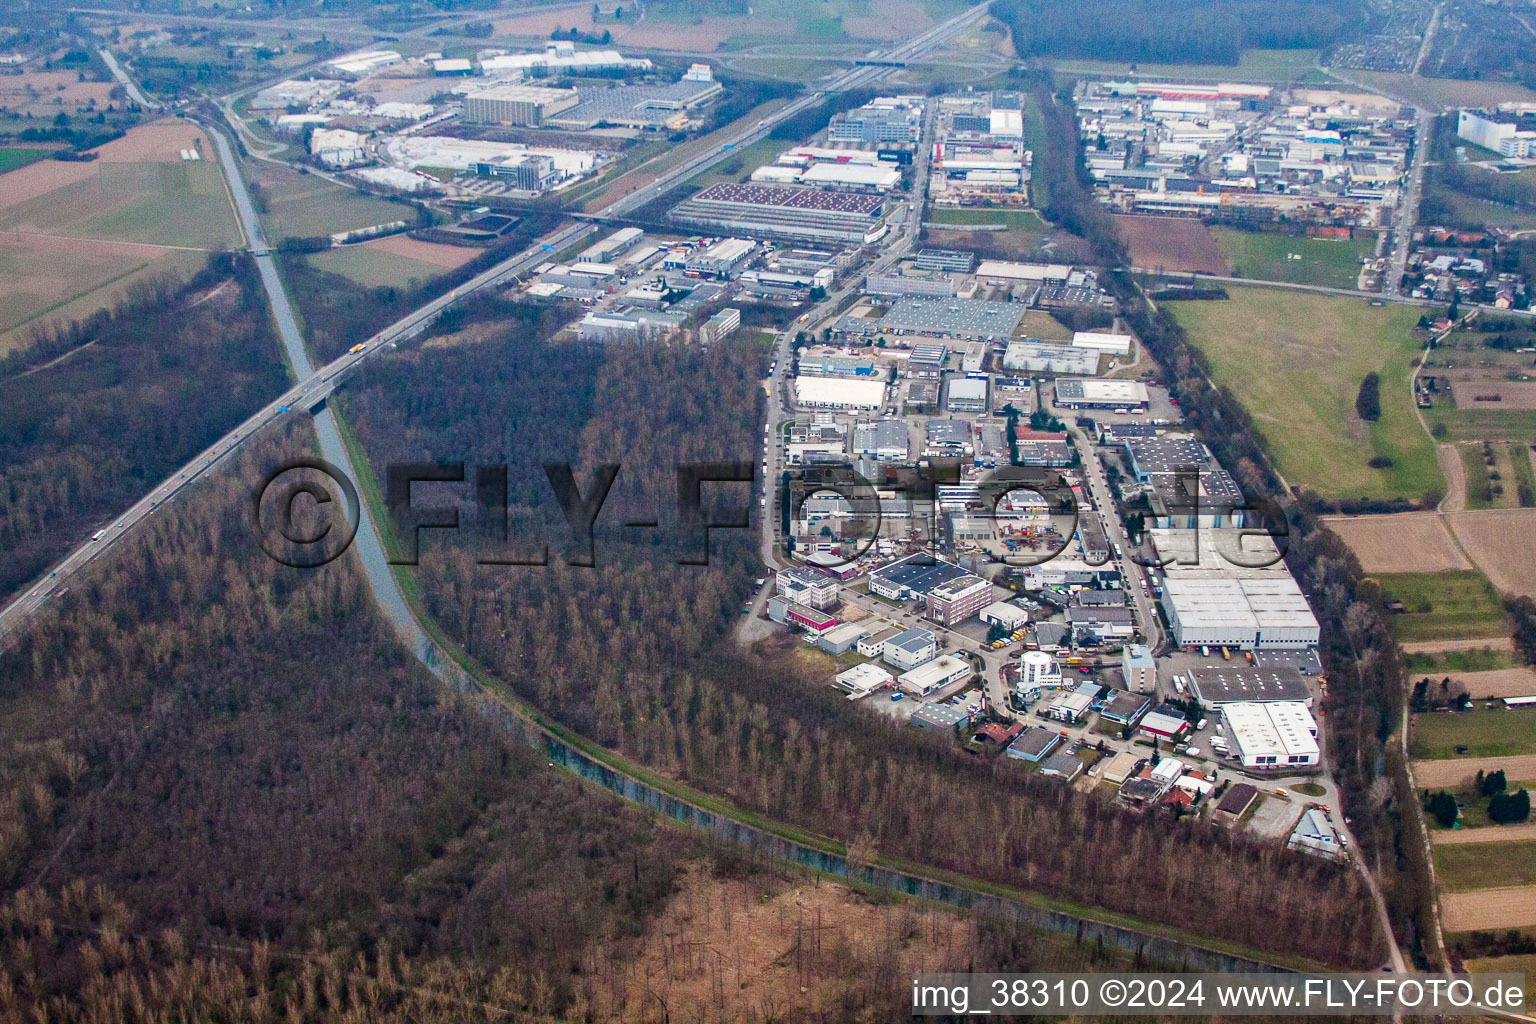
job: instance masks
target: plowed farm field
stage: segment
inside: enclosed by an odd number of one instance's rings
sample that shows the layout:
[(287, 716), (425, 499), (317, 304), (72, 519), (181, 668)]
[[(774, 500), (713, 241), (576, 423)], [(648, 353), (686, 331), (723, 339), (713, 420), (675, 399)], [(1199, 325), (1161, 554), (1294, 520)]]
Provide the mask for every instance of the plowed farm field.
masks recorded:
[(1449, 514), (1445, 516), (1456, 538), (1472, 560), (1498, 590), (1508, 593), (1536, 597), (1536, 509), (1503, 509)]
[(1519, 928), (1536, 924), (1536, 886), (1520, 886), (1480, 890), (1470, 892), (1442, 894), (1443, 926), (1448, 933), (1485, 929)]
[(1134, 266), (1140, 268), (1170, 272), (1226, 275), (1230, 270), (1213, 236), (1203, 222), (1187, 219), (1120, 215), (1112, 218)]
[(1472, 568), (1456, 544), (1455, 539), (1437, 512), (1423, 512), (1351, 517), (1326, 517), (1322, 520), (1354, 551), (1365, 573), (1432, 572)]
[(1474, 778), (1478, 770), (1483, 770), (1485, 774), (1503, 770), (1510, 781), (1536, 780), (1536, 754), (1493, 757), (1472, 757), (1441, 760), (1415, 760), (1412, 765), (1414, 780), (1419, 788), (1454, 788)]

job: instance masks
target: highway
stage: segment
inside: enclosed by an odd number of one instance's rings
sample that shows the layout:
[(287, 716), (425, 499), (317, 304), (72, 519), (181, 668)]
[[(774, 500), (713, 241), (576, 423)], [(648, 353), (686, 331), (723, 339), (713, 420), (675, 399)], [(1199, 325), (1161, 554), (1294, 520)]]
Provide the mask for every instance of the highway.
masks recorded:
[[(68, 578), (110, 549), (134, 527), (288, 411), (315, 410), (347, 374), (380, 351), (419, 334), (444, 310), (473, 293), (505, 284), (597, 231), (585, 222), (566, 226), (385, 328), (344, 355), (319, 368), (313, 368), (233, 150), (221, 129), (205, 125), (218, 153), (250, 249), (256, 261), (296, 383), (188, 463), (75, 549), (0, 611), (0, 643), (64, 588)], [(769, 133), (778, 123), (822, 101), (826, 93), (860, 87), (888, 74), (889, 68), (856, 67), (823, 90), (802, 98), (746, 129), (720, 150), (703, 153), (667, 172), (656, 180), (597, 212), (603, 216), (619, 216), (648, 203), (714, 163)], [(986, 15), (988, 4), (982, 3), (888, 51), (897, 58), (925, 53)], [(386, 611), (391, 603), (383, 590), (393, 591), (393, 602), (401, 600), (386, 567), (381, 575), (366, 564), (368, 540), (378, 544), (367, 515), (359, 533), (369, 580)], [(328, 460), (345, 468), (345, 463), (322, 435), (322, 451)], [(911, 213), (905, 243), (915, 237), (916, 212)], [(316, 418), (317, 428), (329, 424), (328, 410)]]

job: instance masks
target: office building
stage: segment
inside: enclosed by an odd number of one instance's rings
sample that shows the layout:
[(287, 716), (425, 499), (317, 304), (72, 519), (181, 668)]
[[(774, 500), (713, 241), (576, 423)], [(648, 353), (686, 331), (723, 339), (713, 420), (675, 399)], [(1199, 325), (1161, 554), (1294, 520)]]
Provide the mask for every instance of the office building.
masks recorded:
[(961, 622), (975, 614), (992, 602), (992, 584), (980, 576), (966, 575), (935, 585), (926, 595), (926, 612), (928, 617), (946, 626)]
[(908, 671), (938, 656), (938, 644), (935, 636), (931, 631), (921, 628), (911, 628), (885, 641), (882, 656), (884, 661), (904, 671)]

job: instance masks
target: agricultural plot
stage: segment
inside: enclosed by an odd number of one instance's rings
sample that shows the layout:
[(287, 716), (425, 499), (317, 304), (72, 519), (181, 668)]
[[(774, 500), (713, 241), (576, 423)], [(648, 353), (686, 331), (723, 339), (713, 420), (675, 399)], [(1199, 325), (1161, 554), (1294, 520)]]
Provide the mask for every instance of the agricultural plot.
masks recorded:
[[(1228, 300), (1163, 303), (1207, 357), (1216, 383), (1229, 389), (1248, 409), (1287, 481), (1331, 498), (1420, 498), (1427, 492), (1444, 488), (1433, 445), (1415, 417), (1408, 381), (1411, 361), (1420, 347), (1412, 333), (1419, 311), (1405, 307), (1373, 307), (1363, 300), (1244, 286), (1228, 288)], [(1381, 415), (1377, 422), (1361, 422), (1354, 409), (1361, 380), (1371, 371), (1379, 374)], [(1373, 458), (1391, 460), (1380, 469), (1367, 465)]]
[(1450, 892), (1536, 884), (1536, 841), (1503, 841), (1477, 844), (1452, 844), (1437, 846), (1434, 851), (1436, 874), (1442, 890)]
[(46, 149), (11, 147), (0, 148), (0, 174), (6, 173), (47, 158), (51, 155), (52, 151)]
[(1316, 70), (1317, 50), (1283, 50), (1251, 49), (1242, 51), (1237, 66), (1185, 64), (1134, 64), (1123, 62), (1083, 60), (1055, 60), (1051, 62), (1056, 70), (1067, 73), (1079, 73), (1102, 77), (1121, 77), (1138, 74), (1153, 80), (1226, 82), (1230, 81), (1284, 84), (1328, 83), (1333, 80)]
[(1536, 955), (1513, 955), (1509, 956), (1482, 957), (1467, 959), (1465, 965), (1467, 971), (1475, 974), (1496, 973), (1510, 973), (1523, 974), (1527, 977), (1525, 1006), (1530, 1007), (1536, 999)]
[(1112, 218), (1120, 238), (1126, 247), (1132, 266), (1156, 272), (1197, 273), (1223, 276), (1229, 273), (1229, 267), (1211, 232), (1203, 222), (1182, 218), (1117, 215)]
[(1443, 927), (1448, 932), (1517, 928), (1536, 924), (1536, 887), (1528, 886), (1493, 888), (1461, 893), (1441, 893)]
[(401, 235), (371, 242), (342, 246), (320, 253), (304, 257), (315, 268), (344, 276), (366, 287), (386, 287), (405, 288), (414, 283), (424, 283), (474, 258), (478, 250), (415, 241)]
[(218, 166), (210, 160), (182, 161), (184, 150), (210, 151), (198, 127), (183, 121), (167, 120), (135, 128), (122, 138), (98, 148), (94, 162), (35, 162), (0, 176), (0, 352), (27, 344), (34, 329), (51, 320), (82, 317), (117, 302), (130, 284), (146, 275), (173, 272), (184, 275), (195, 272), (207, 258), (202, 250), (237, 246), (242, 240)]
[(1210, 230), (1222, 257), (1231, 268), (1232, 275), (1259, 280), (1354, 289), (1357, 284), (1361, 259), (1375, 253), (1375, 238), (1327, 239), (1296, 237), (1273, 233), (1250, 232), (1218, 227)]
[(277, 242), (288, 238), (325, 236), (401, 221), (413, 222), (416, 210), (408, 204), (362, 194), (311, 175), (301, 175), (288, 169), (263, 166), (259, 178), (259, 210), (269, 242)]
[(77, 319), (120, 302), (130, 284), (148, 275), (171, 273), (189, 277), (207, 261), (203, 253), (145, 245), (27, 235), (0, 235), (0, 340), (0, 355), (30, 343), (32, 327), (48, 321)]
[(1446, 518), (1453, 533), (1469, 557), (1486, 575), (1489, 581), (1501, 592), (1536, 597), (1536, 509), (1522, 508), (1446, 514)]
[[(1462, 757), (1451, 760), (1421, 760), (1413, 762), (1412, 767), (1415, 784), (1422, 788), (1456, 788), (1469, 784), (1479, 770), (1488, 773), (1504, 770), (1509, 781), (1536, 781), (1536, 755), (1518, 755), (1502, 757)], [(1505, 838), (1536, 838), (1536, 822), (1517, 825), (1502, 826), (1497, 830), (1478, 830), (1449, 832), (1435, 835), (1435, 842), (1475, 842), (1488, 841), (1495, 831), (1506, 833)], [(1522, 832), (1516, 833), (1517, 829), (1528, 830), (1529, 834)]]
[(15, 205), (0, 213), (0, 231), (209, 249), (234, 248), (242, 242), (219, 167), (212, 161), (185, 162), (101, 163), (94, 176)]
[[(1410, 742), (1411, 752), (1415, 758), (1426, 760), (1444, 760), (1459, 757), (1506, 757), (1536, 753), (1536, 709), (1526, 708), (1511, 709), (1479, 707), (1467, 712), (1434, 712), (1413, 715)], [(1457, 747), (1465, 747), (1465, 754), (1458, 755)]]
[(1377, 574), (1376, 578), (1389, 600), (1401, 602), (1404, 610), (1392, 616), (1393, 631), (1399, 640), (1406, 642), (1441, 639), (1502, 636), (1507, 633), (1503, 608), (1497, 596), (1479, 572), (1466, 570), (1441, 572)]
[(1466, 686), (1469, 695), (1476, 699), (1513, 697), (1536, 696), (1536, 669), (1525, 666), (1475, 671), (1451, 672), (1452, 678)]
[(926, 214), (923, 220), (937, 224), (973, 225), (1003, 225), (1010, 230), (1043, 231), (1045, 226), (1035, 211), (1002, 209), (933, 207)]
[(1408, 671), (1413, 674), (1435, 676), (1453, 675), (1465, 679), (1468, 675), (1501, 671), (1515, 668), (1515, 659), (1506, 637), (1504, 646), (1489, 645), (1473, 648), (1434, 652), (1410, 651), (1407, 655)]
[(752, 44), (855, 39), (886, 41), (909, 37), (934, 24), (936, 16), (944, 18), (947, 5), (940, 0), (835, 0), (811, 6), (789, 0), (759, 0), (741, 14), (716, 13), (700, 4), (646, 6), (644, 19), (619, 18), (574, 7), (545, 12), (530, 12), (496, 20), (494, 34), (548, 38), (553, 30), (575, 27), (586, 33), (610, 33), (613, 43), (631, 47), (695, 51), (738, 48)]
[(1470, 569), (1471, 565), (1462, 554), (1444, 521), (1434, 512), (1348, 517), (1325, 517), (1322, 521), (1346, 543), (1356, 555), (1366, 573), (1426, 573)]

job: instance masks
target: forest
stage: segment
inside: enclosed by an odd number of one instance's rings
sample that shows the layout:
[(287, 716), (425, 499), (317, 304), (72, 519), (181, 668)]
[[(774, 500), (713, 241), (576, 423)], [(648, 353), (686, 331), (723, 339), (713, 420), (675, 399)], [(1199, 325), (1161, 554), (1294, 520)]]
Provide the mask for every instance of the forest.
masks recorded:
[[(431, 614), (453, 640), (535, 706), (594, 740), (745, 808), (900, 858), (1333, 964), (1373, 964), (1381, 949), (1356, 874), (1225, 829), (1158, 816), (1140, 817), (1000, 764), (978, 763), (946, 741), (874, 719), (798, 669), (794, 656), (741, 650), (728, 636), (757, 567), (754, 536), (745, 531), (715, 531), (708, 568), (676, 564), (699, 538), (675, 539), (664, 526), (674, 502), (673, 466), (682, 461), (753, 460), (760, 435), (762, 353), (735, 338), (702, 349), (686, 342), (588, 349), (536, 342), (518, 325), (484, 330), (479, 340), (391, 354), (348, 387), (341, 406), (367, 449), (377, 476), (389, 461), (466, 460), (472, 464), (567, 459), (583, 487), (597, 464), (619, 463), (619, 478), (598, 522), (596, 568), (571, 567), (555, 551), (544, 568), (476, 565), (473, 551), (447, 544), (427, 548), (414, 574)], [(721, 520), (751, 501), (744, 485), (720, 485)], [(538, 494), (539, 477), (525, 472), (514, 494)], [(624, 522), (662, 519), (663, 530), (625, 529)]]
[(1022, 59), (1035, 56), (1143, 63), (1236, 64), (1244, 50), (1323, 48), (1359, 30), (1365, 20), (1365, 6), (1357, 0), (1057, 0), (1005, 0), (994, 8), (994, 14), (1010, 28), (1016, 52)]
[[(288, 432), (256, 445), (233, 473), (217, 474), (123, 544), (123, 552), (76, 583), (58, 611), (44, 614), (0, 663), (0, 888), (9, 895), (0, 923), (8, 985), (0, 985), (0, 1003), (91, 1007), (83, 995), (106, 974), (171, 962), (198, 999), (228, 999), (236, 969), (272, 973), (277, 1011), (294, 965), (270, 960), (298, 953), (352, 972), (357, 957), (378, 958), (379, 978), (402, 974), (453, 989), (471, 985), (515, 1008), (537, 998), (553, 1013), (571, 1004), (595, 943), (619, 952), (672, 892), (688, 842), (644, 815), (546, 768), (540, 756), (501, 733), (489, 718), (447, 694), (375, 615), (360, 573), (347, 558), (309, 573), (283, 567), (260, 553), (246, 518), (249, 496), (263, 468), (312, 444), (308, 428), (287, 424)], [(101, 933), (94, 954), (16, 957), (29, 943), (76, 942), (78, 928)], [(62, 936), (22, 934), (49, 917), (68, 927)], [(209, 949), (236, 953), (227, 969), (202, 958)]]
[(170, 277), (134, 283), (120, 309), (39, 332), (32, 344), (0, 364), (0, 551), (0, 601), (42, 573), (63, 554), (285, 388), (287, 377), (260, 285), (248, 257), (211, 256), (209, 269), (186, 282)]

